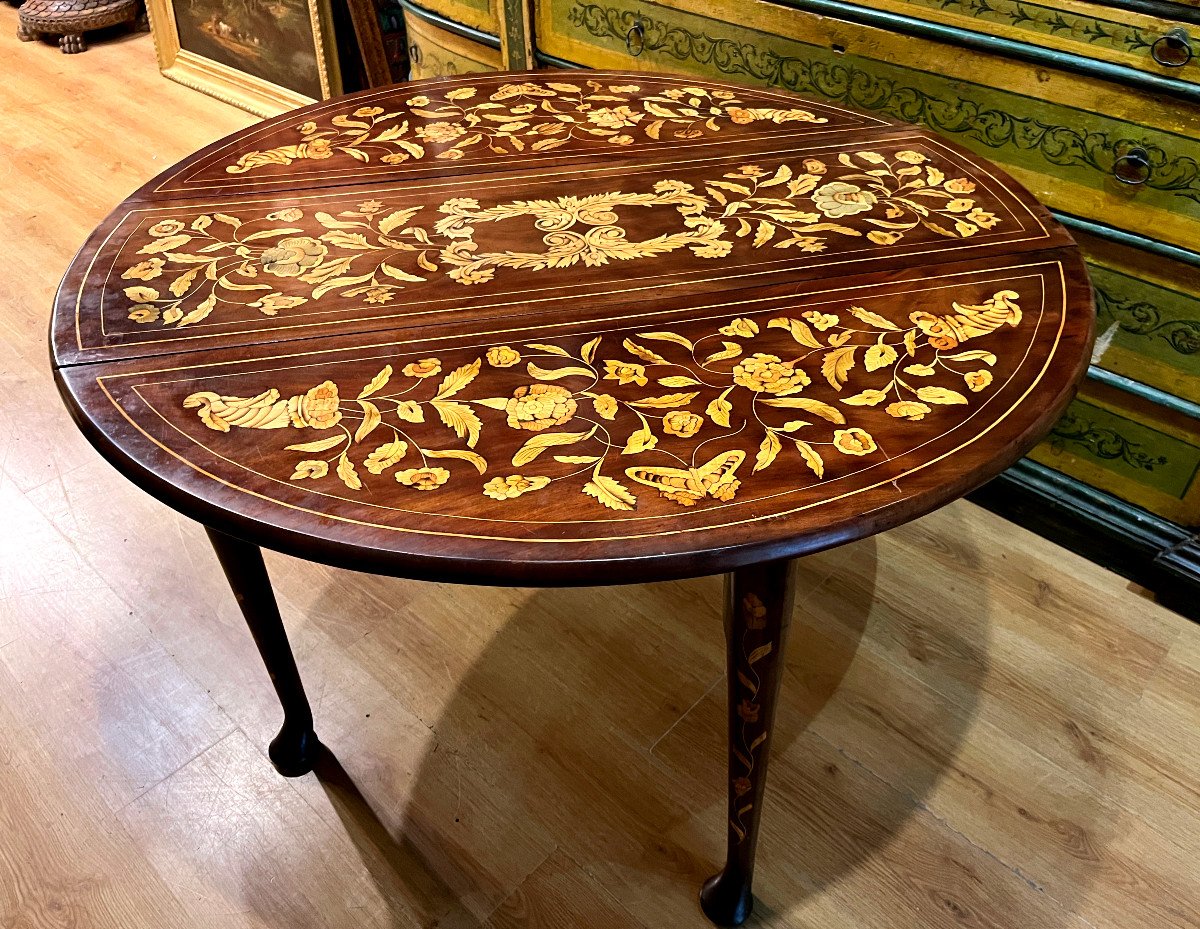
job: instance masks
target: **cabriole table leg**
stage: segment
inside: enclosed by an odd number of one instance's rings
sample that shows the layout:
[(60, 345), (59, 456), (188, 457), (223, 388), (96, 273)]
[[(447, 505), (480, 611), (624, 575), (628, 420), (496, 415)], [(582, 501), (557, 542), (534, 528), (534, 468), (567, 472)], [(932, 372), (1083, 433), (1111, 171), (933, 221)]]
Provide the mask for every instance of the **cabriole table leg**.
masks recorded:
[(793, 606), (794, 590), (794, 561), (778, 561), (743, 568), (726, 576), (724, 618), (727, 648), (729, 750), (727, 859), (724, 869), (705, 883), (700, 894), (703, 911), (718, 926), (736, 926), (744, 922), (752, 910), (752, 878), (775, 706), (783, 669), (782, 652)]
[(208, 527), (208, 535), (254, 639), (284, 710), (284, 724), (269, 747), (269, 756), (279, 774), (290, 777), (300, 776), (312, 771), (320, 746), (314, 731), (312, 714), (277, 605), (260, 548)]

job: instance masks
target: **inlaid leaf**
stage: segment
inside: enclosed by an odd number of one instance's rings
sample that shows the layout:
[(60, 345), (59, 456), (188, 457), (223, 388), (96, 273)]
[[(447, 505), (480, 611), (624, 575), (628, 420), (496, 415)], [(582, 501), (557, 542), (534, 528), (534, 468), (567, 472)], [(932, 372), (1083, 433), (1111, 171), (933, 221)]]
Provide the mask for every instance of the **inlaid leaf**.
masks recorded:
[(839, 390), (847, 382), (850, 370), (854, 367), (856, 346), (846, 346), (827, 352), (824, 357), (821, 368), (822, 374), (833, 388)]
[(670, 387), (683, 387), (699, 385), (702, 383), (694, 378), (686, 376), (670, 376), (658, 379), (658, 383), (663, 386)]
[(669, 364), (667, 359), (629, 339), (625, 339), (622, 344), (625, 349), (637, 357), (647, 362), (661, 364)]
[(494, 397), (492, 398), (483, 398), (470, 401), (470, 402), (485, 406), (492, 409), (501, 410), (505, 410), (509, 402), (510, 398), (504, 397)]
[(440, 450), (433, 450), (423, 449), (423, 453), (427, 458), (442, 459), (456, 459), (470, 462), (482, 476), (486, 471), (488, 466), (487, 460), (477, 453), (465, 450), (454, 449)]
[(687, 393), (676, 393), (646, 398), (636, 401), (630, 401), (629, 406), (651, 409), (670, 409), (688, 405), (698, 396), (698, 392), (691, 392)]
[(392, 366), (388, 364), (365, 386), (358, 396), (359, 400), (365, 399), (384, 387), (389, 381), (393, 372)]
[(408, 222), (414, 215), (420, 211), (420, 206), (396, 211), (391, 213), (379, 221), (378, 228), (381, 234), (388, 235)]
[(636, 497), (625, 488), (621, 483), (614, 479), (603, 475), (595, 475), (592, 480), (584, 485), (583, 492), (595, 498), (606, 507), (615, 510), (631, 511), (636, 503)]
[(925, 377), (934, 375), (937, 369), (932, 366), (924, 364), (913, 364), (907, 366), (903, 369), (904, 373), (915, 376)]
[(283, 227), (281, 228), (263, 230), (241, 237), (241, 242), (248, 242), (285, 235), (293, 235), (304, 232), (302, 228), (289, 227)]
[(396, 408), (397, 417), (406, 422), (417, 423), (424, 423), (424, 415), (423, 410), (419, 403), (412, 401), (406, 401), (397, 401)]
[(773, 650), (773, 643), (767, 642), (751, 651), (747, 658), (747, 663), (752, 665), (768, 655)]
[(875, 389), (867, 389), (856, 395), (840, 399), (841, 403), (853, 406), (874, 406), (881, 402), (887, 398), (887, 392)]
[(997, 360), (997, 356), (990, 352), (979, 350), (970, 350), (950, 355), (941, 355), (942, 359), (953, 361), (981, 361), (990, 366), (994, 365)]
[(813, 348), (819, 348), (823, 347), (821, 343), (816, 337), (809, 326), (803, 320), (787, 317), (776, 317), (767, 322), (767, 328), (784, 328), (789, 330), (794, 340), (803, 345)]
[(514, 467), (520, 467), (531, 462), (541, 455), (547, 448), (572, 444), (592, 438), (598, 427), (594, 427), (588, 432), (543, 432), (535, 435), (524, 443), (513, 456), (512, 463)]
[(909, 357), (915, 356), (916, 352), (916, 344), (917, 334), (915, 329), (910, 329), (904, 333), (904, 345), (906, 352)]
[(842, 424), (846, 422), (844, 415), (834, 407), (821, 401), (809, 398), (799, 397), (783, 397), (779, 398), (766, 398), (758, 401), (769, 406), (790, 409), (801, 409), (821, 417), (834, 424)]
[(570, 357), (570, 353), (565, 349), (560, 346), (543, 343), (527, 343), (526, 347), (533, 349), (542, 351), (561, 356)]
[(346, 439), (345, 434), (337, 434), (321, 439), (306, 443), (292, 445), (286, 446), (286, 449), (296, 451), (308, 453), (317, 453), (329, 450), (343, 443)]
[(569, 464), (593, 464), (604, 459), (600, 456), (574, 455), (556, 455), (552, 457), (557, 462)]
[(805, 442), (797, 439), (793, 440), (802, 458), (808, 466), (818, 478), (823, 478), (824, 472), (824, 462), (821, 456), (812, 446)]
[(643, 426), (630, 435), (621, 454), (637, 454), (654, 448), (657, 443), (657, 438), (653, 433), (646, 418), (639, 413), (638, 414)]
[(545, 369), (530, 361), (527, 366), (528, 373), (539, 380), (548, 381), (556, 380), (571, 376), (579, 376), (593, 378), (597, 375), (592, 370), (578, 366), (568, 366), (556, 369)]
[(177, 234), (161, 238), (155, 239), (139, 249), (137, 254), (156, 254), (176, 249), (191, 241), (192, 237), (186, 234)]
[(722, 341), (723, 349), (706, 357), (704, 364), (708, 364), (717, 361), (726, 360), (739, 357), (742, 353), (742, 347), (737, 343), (726, 341)]
[(597, 349), (603, 338), (598, 336), (588, 342), (582, 347), (581, 354), (582, 359), (589, 364), (593, 361)]
[(397, 268), (385, 262), (379, 265), (380, 270), (387, 276), (398, 281), (409, 283), (417, 283), (426, 281), (427, 279), (423, 277), (415, 275)]
[(443, 424), (454, 430), (458, 438), (466, 438), (468, 447), (473, 449), (479, 440), (482, 424), (478, 417), (470, 407), (461, 403), (445, 400), (435, 399), (429, 402), (436, 409)]
[(239, 228), (242, 224), (241, 220), (229, 215), (221, 213), (214, 213), (213, 215), (214, 219), (230, 226), (235, 229)]
[(184, 296), (195, 280), (199, 273), (201, 267), (197, 266), (185, 272), (174, 279), (169, 286), (169, 290), (174, 296), (179, 297)]
[(177, 323), (180, 328), (203, 320), (211, 313), (216, 304), (216, 294), (211, 294), (194, 309), (181, 317)]
[(686, 348), (690, 351), (694, 348), (693, 342), (685, 337), (676, 333), (667, 331), (658, 331), (656, 332), (638, 333), (639, 337), (645, 339), (671, 342), (682, 346)]
[(234, 291), (272, 290), (271, 286), (265, 283), (245, 284), (238, 283), (230, 279), (228, 275), (222, 275), (219, 279), (219, 283), (226, 289)]
[(968, 404), (967, 398), (962, 394), (950, 389), (939, 387), (923, 387), (918, 389), (917, 394), (919, 399), (928, 403), (945, 405), (954, 404)]
[(362, 487), (362, 482), (353, 463), (344, 452), (340, 457), (337, 469), (337, 475), (350, 490), (360, 490)]
[(312, 299), (318, 299), (330, 291), (343, 287), (349, 287), (370, 281), (373, 277), (373, 272), (363, 275), (332, 278), (315, 287), (312, 294)]
[(856, 306), (852, 306), (849, 310), (851, 314), (863, 322), (881, 329), (892, 331), (899, 331), (900, 328), (889, 320), (864, 308)]
[(728, 395), (734, 388), (730, 387), (719, 396), (709, 403), (706, 409), (706, 413), (715, 424), (726, 428), (730, 428), (730, 414), (733, 408), (731, 403), (726, 399)]
[(775, 432), (769, 430), (759, 448), (753, 472), (757, 472), (766, 469), (775, 461), (781, 449), (781, 443)]
[(399, 461), (404, 457), (408, 449), (408, 443), (399, 439), (395, 439), (378, 447), (368, 456), (364, 463), (368, 471), (373, 474), (379, 474)]
[[(364, 225), (361, 221), (353, 222), (342, 221), (337, 219), (327, 212), (319, 211), (314, 214), (318, 222), (327, 229), (361, 229)], [(220, 214), (217, 214), (217, 218), (220, 219)]]
[(365, 416), (354, 434), (354, 443), (360, 442), (370, 434), (382, 422), (382, 416), (377, 406), (368, 400), (359, 399), (358, 402)]
[(445, 376), (439, 387), (434, 400), (444, 400), (455, 395), (473, 381), (480, 371), (482, 359), (477, 357), (473, 362), (459, 367)]

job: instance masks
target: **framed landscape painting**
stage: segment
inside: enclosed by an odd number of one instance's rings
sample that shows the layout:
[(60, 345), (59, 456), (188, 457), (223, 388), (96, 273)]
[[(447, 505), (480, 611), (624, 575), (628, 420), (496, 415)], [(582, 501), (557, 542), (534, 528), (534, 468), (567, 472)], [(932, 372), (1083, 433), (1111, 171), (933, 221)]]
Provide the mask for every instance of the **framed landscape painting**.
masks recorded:
[(340, 93), (340, 79), (328, 0), (148, 0), (147, 5), (160, 68), (167, 77), (262, 116), (269, 116)]

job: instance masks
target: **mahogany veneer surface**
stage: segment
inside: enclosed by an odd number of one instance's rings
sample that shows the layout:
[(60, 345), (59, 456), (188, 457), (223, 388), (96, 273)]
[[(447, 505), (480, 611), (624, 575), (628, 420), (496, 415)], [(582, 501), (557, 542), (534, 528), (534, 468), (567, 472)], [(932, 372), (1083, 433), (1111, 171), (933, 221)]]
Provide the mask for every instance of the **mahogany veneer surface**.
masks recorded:
[(1030, 195), (1000, 170), (931, 133), (777, 92), (663, 76), (587, 71), (572, 75), (503, 74), (418, 82), (313, 105), (218, 141), (144, 186), (102, 222), (66, 272), (56, 303), (51, 340), (59, 384), (82, 429), (112, 463), (147, 490), (205, 523), (277, 549), (365, 570), (465, 580), (591, 583), (719, 572), (758, 560), (794, 556), (887, 528), (933, 509), (995, 475), (1039, 440), (1071, 397), (1091, 349), (1093, 313), (1087, 276), (1071, 238)]

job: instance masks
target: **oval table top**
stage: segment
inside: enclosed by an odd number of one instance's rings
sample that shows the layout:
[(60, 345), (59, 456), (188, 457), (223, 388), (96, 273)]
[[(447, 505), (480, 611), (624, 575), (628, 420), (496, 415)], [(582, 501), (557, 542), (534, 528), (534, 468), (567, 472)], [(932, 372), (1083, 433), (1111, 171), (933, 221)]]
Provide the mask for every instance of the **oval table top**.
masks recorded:
[(773, 90), (671, 76), (592, 71), (476, 75), (406, 84), (315, 104), (231, 135), (178, 164), (130, 196), (95, 230), (66, 273), (56, 300), (51, 349), (59, 387), (85, 435), (128, 478), (185, 514), (258, 544), (345, 567), (417, 577), (501, 583), (611, 583), (720, 572), (758, 561), (796, 556), (891, 527), (947, 503), (997, 474), (1039, 441), (1066, 405), (1086, 367), (1094, 320), (1089, 282), (1073, 240), (1014, 179), (970, 152), (921, 129)]

